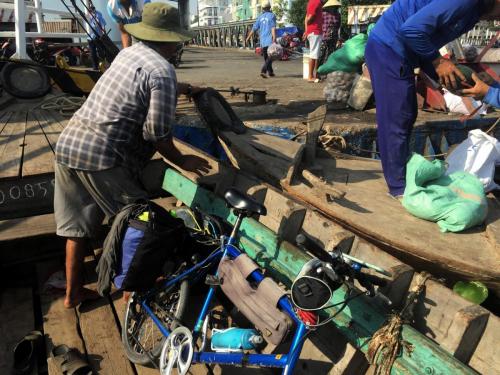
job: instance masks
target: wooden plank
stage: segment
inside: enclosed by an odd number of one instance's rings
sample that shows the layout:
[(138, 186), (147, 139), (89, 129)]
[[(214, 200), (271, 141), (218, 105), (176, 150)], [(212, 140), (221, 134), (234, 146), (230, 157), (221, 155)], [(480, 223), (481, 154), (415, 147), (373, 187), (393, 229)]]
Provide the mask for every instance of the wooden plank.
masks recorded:
[[(120, 323), (120, 331), (123, 326), (123, 321), (126, 308), (126, 304), (122, 296), (122, 292), (115, 292), (112, 296), (112, 307), (115, 311)], [(154, 368), (147, 367), (138, 365), (134, 365), (137, 375), (158, 375), (158, 370)]]
[(58, 270), (62, 272), (63, 265), (50, 261), (48, 262), (38, 263), (36, 267), (39, 281), (40, 296), (43, 321), (43, 327), (45, 338), (45, 342), (47, 353), (47, 362), (49, 375), (62, 375), (62, 370), (51, 360), (51, 351), (55, 346), (64, 344), (79, 351), (82, 356), (86, 355), (85, 345), (79, 334), (79, 327), (78, 320), (75, 309), (66, 309), (63, 304), (64, 300), (64, 291), (45, 288), (44, 284), (51, 273)]
[(0, 362), (0, 374), (10, 374), (14, 363), (13, 350), (16, 344), (29, 332), (35, 329), (34, 318), (32, 288), (7, 288), (0, 292)]
[(52, 214), (41, 215), (0, 221), (0, 242), (20, 240), (29, 238), (42, 236), (55, 235), (56, 227), (53, 213)]
[[(243, 250), (262, 267), (263, 267), (276, 279), (289, 287), (303, 266), (311, 257), (285, 241), (280, 241), (272, 231), (251, 218), (243, 219), (238, 245)], [(410, 356), (405, 350), (396, 360), (390, 374), (397, 374), (420, 373), (423, 368), (428, 373), (457, 374), (471, 374), (475, 372), (453, 358), (448, 352), (408, 325), (402, 325), (402, 338), (413, 344), (414, 349)], [(349, 340), (352, 345), (366, 353), (370, 337), (385, 321), (385, 314), (377, 310), (370, 301), (361, 297), (351, 301), (346, 308), (338, 314), (333, 323)], [(194, 183), (173, 170), (169, 169), (166, 173), (163, 188), (172, 194), (189, 206), (198, 206), (202, 211), (222, 217), (233, 225), (236, 219), (222, 200)], [(335, 291), (332, 303), (340, 303), (347, 298), (347, 292), (343, 287)], [(327, 314), (334, 314), (337, 310), (329, 309)]]
[[(53, 214), (47, 214), (41, 215), (7, 220), (0, 220), (0, 243), (2, 242), (13, 241), (37, 237), (55, 235), (56, 231), (56, 226), (54, 216)], [(167, 208), (172, 206), (170, 198), (160, 198), (153, 201)]]
[(331, 326), (325, 326), (316, 332), (315, 335), (305, 341), (303, 349), (294, 373), (298, 375), (320, 374), (339, 375), (357, 375), (361, 373), (368, 367), (368, 363), (363, 353), (348, 342), (346, 339), (338, 330)]
[[(357, 237), (349, 243), (344, 244), (340, 243), (338, 239), (348, 238), (344, 234), (346, 230), (319, 213), (309, 209), (306, 214), (302, 228), (302, 233), (312, 240), (321, 247), (327, 249), (331, 249), (337, 246), (344, 252), (373, 264), (380, 266), (393, 274), (386, 287), (379, 289), (393, 302), (394, 307), (398, 307), (404, 300), (412, 279), (414, 272), (412, 268), (379, 248)], [(352, 232), (347, 232), (354, 236)]]
[(294, 242), (295, 238), (301, 227), (305, 216), (306, 210), (304, 207), (289, 199), (272, 188), (269, 185), (265, 190), (265, 195), (263, 200), (258, 200), (268, 208), (267, 216), (259, 216), (259, 222), (261, 223), (276, 233), (281, 238), (290, 242)]
[[(415, 308), (415, 318), (414, 325), (419, 331), (423, 332), (429, 337), (436, 341), (456, 357), (465, 363), (468, 362), (478, 343), (490, 314), (487, 310), (464, 299), (455, 294), (452, 290), (433, 280), (428, 280)], [(416, 275), (410, 287), (411, 289), (416, 281)]]
[(14, 112), (0, 135), (0, 178), (17, 178), (21, 176), (21, 170), (26, 119), (26, 112)]
[(46, 112), (48, 116), (48, 120), (49, 119), (60, 124), (61, 128), (64, 129), (67, 125), (71, 119), (72, 116), (63, 116), (58, 112), (54, 110), (48, 110)]
[(26, 128), (24, 142), (24, 149), (22, 167), (22, 177), (27, 177), (31, 175), (50, 173), (54, 173), (54, 154), (50, 145), (43, 131), (33, 113), (29, 112), (27, 115)]
[(54, 178), (54, 173), (48, 173), (44, 174), (34, 175), (19, 179), (0, 179), (0, 220), (11, 219), (49, 213), (53, 212)]
[(477, 347), (469, 363), (470, 366), (483, 375), (497, 375), (500, 368), (500, 357), (498, 354), (498, 350), (500, 339), (500, 318), (494, 315), (490, 315), (483, 334)]
[[(79, 322), (80, 331), (85, 343), (88, 357), (91, 365), (95, 371), (104, 374), (127, 374), (134, 375), (135, 370), (123, 351), (119, 330), (114, 317), (112, 308), (107, 298), (101, 298), (94, 301), (88, 301), (80, 306), (77, 311)], [(95, 290), (96, 279), (95, 270), (95, 262), (92, 260), (87, 260), (85, 267), (86, 271), (86, 287), (90, 288)]]
[[(315, 197), (313, 188), (303, 183), (297, 182), (285, 188), (286, 192), (301, 201), (307, 202), (344, 227), (365, 238), (405, 262), (433, 273), (459, 279), (468, 279), (482, 281), (494, 290), (500, 290), (500, 258), (496, 248), (492, 247), (480, 226), (464, 233), (441, 233), (436, 224), (410, 216), (399, 202), (387, 196), (385, 183), (379, 163), (369, 160), (345, 159), (316, 159), (323, 167), (325, 180), (342, 185), (342, 189), (346, 191), (346, 195), (343, 199), (326, 202)], [(483, 249), (480, 251), (470, 251), (471, 247)]]
[(38, 120), (38, 122), (52, 149), (55, 153), (56, 144), (60, 134), (64, 127), (57, 121), (51, 117), (47, 111), (40, 110), (33, 112), (34, 117)]
[[(319, 134), (326, 118), (327, 108), (326, 104), (319, 107), (308, 115), (307, 128), (306, 146), (305, 157), (304, 156), (305, 162), (311, 165), (315, 163), (314, 162), (316, 157), (316, 152)], [(287, 181), (288, 183), (291, 181)]]
[(262, 133), (248, 128), (245, 134), (238, 135), (231, 132), (221, 132), (219, 137), (224, 148), (233, 166), (261, 178), (267, 182), (279, 185), (279, 181), (293, 175), (293, 173), (302, 156), (304, 146), (296, 142), (292, 142)]
[(12, 112), (0, 112), (0, 135), (4, 129), (5, 125), (7, 124), (9, 120), (12, 115)]

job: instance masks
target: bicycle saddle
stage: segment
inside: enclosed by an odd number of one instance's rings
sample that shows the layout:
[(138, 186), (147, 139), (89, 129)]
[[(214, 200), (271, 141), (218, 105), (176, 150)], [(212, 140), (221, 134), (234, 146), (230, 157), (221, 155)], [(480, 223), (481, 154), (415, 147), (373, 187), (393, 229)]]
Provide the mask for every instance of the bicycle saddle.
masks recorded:
[(234, 188), (231, 188), (225, 191), (224, 197), (226, 202), (232, 207), (238, 210), (245, 211), (250, 214), (256, 213), (256, 214), (264, 216), (267, 214), (267, 210), (265, 206), (259, 203), (252, 198)]

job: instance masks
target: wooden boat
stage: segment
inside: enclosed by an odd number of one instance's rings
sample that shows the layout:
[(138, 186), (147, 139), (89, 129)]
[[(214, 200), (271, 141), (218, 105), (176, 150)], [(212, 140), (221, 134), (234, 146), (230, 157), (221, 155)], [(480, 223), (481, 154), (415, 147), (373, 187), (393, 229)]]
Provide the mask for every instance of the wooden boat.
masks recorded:
[[(234, 217), (219, 196), (228, 186), (234, 186), (253, 195), (268, 207), (269, 215), (257, 219), (246, 219), (243, 225), (239, 245), (264, 268), (285, 285), (289, 285), (304, 262), (311, 256), (293, 245), (297, 233), (301, 233), (323, 247), (339, 246), (348, 253), (392, 271), (393, 275), (384, 291), (394, 302), (397, 308), (405, 300), (409, 289), (413, 288), (418, 278), (414, 268), (393, 257), (380, 248), (347, 230), (309, 204), (294, 198), (244, 170), (245, 160), (240, 157), (240, 169), (221, 162), (181, 142), (176, 142), (183, 152), (196, 154), (206, 159), (212, 167), (208, 175), (201, 177), (169, 168), (165, 173), (165, 166), (160, 160), (153, 163), (157, 173), (151, 175), (160, 178), (156, 183), (163, 183), (164, 189), (189, 206), (198, 206), (204, 211), (213, 213), (232, 223)], [(463, 299), (437, 281), (427, 280), (425, 289), (416, 306), (413, 326), (404, 325), (402, 331), (403, 338), (414, 346), (413, 353), (403, 352), (394, 365), (391, 374), (420, 374), (423, 367), (430, 373), (471, 374), (475, 370), (486, 374), (495, 372), (499, 365), (495, 350), (500, 330), (500, 320), (486, 310)], [(334, 324), (325, 327), (306, 343), (306, 353), (323, 367), (308, 367), (298, 370), (298, 375), (311, 372), (345, 374), (351, 373), (362, 374), (371, 371), (364, 356), (371, 336), (384, 322), (389, 311), (376, 300), (360, 298), (352, 301), (346, 309), (336, 317)], [(19, 256), (24, 247), (19, 244), (26, 239), (36, 244), (37, 253), (45, 241), (55, 241), (55, 226), (52, 213), (43, 215), (0, 221), (0, 263), (12, 265), (14, 255)], [(293, 153), (291, 145), (273, 137), (249, 130), (248, 134), (254, 143), (251, 149), (279, 155), (281, 160), (262, 172), (269, 178), (269, 169), (279, 171), (276, 166), (290, 166), (293, 155), (304, 152), (304, 145), (294, 144)], [(54, 305), (47, 301), (48, 311), (44, 317), (44, 328), (52, 340), (56, 340), (56, 333), (61, 330), (60, 317), (64, 310), (59, 302)], [(108, 305), (93, 312), (81, 312), (79, 322), (84, 322), (84, 337), (90, 340), (93, 321), (115, 321)], [(102, 348), (94, 342), (90, 353), (107, 357), (104, 366), (109, 365), (108, 356), (98, 351)], [(119, 363), (124, 362), (118, 343), (112, 357)], [(41, 147), (46, 133), (39, 131), (28, 144), (34, 143), (36, 137)], [(49, 129), (53, 122), (39, 122), (42, 130)], [(334, 298), (342, 298), (345, 291), (339, 290)], [(91, 319), (92, 313), (101, 314), (98, 319)], [(235, 154), (237, 149), (235, 140), (232, 147)], [(271, 152), (269, 142), (274, 144)]]
[[(350, 232), (320, 212), (312, 205), (298, 201), (286, 193), (274, 188), (251, 174), (246, 174), (244, 170), (237, 170), (177, 140), (176, 145), (184, 152), (192, 153), (206, 159), (212, 168), (208, 175), (200, 177), (187, 172), (180, 173), (173, 169), (167, 169), (164, 177), (163, 188), (185, 204), (218, 216), (231, 223), (236, 219), (219, 194), (231, 185), (251, 194), (268, 207), (268, 216), (244, 220), (238, 245), (262, 267), (285, 285), (290, 285), (310, 255), (292, 244), (297, 233), (301, 233), (321, 246), (341, 246), (346, 253), (379, 265), (393, 272), (393, 276), (383, 291), (399, 306), (405, 300), (408, 290), (414, 288), (420, 277), (413, 268), (393, 257), (377, 246)], [(416, 306), (413, 328), (406, 324), (401, 335), (414, 346), (411, 355), (403, 350), (394, 365), (391, 374), (411, 373), (418, 374), (425, 368), (432, 373), (469, 373), (471, 369), (455, 364), (455, 358), (482, 373), (494, 373), (495, 369), (490, 366), (498, 362), (493, 351), (487, 346), (499, 338), (500, 319), (479, 306), (474, 306), (437, 281), (428, 280), (424, 292)], [(358, 352), (366, 353), (369, 341), (374, 332), (383, 325), (388, 312), (377, 300), (364, 299), (358, 303), (349, 304), (349, 308), (339, 314), (334, 320), (334, 325), (347, 339), (349, 343)], [(338, 302), (345, 296), (345, 290), (339, 289), (333, 299)], [(361, 366), (356, 373), (364, 373), (363, 367), (352, 356), (349, 360)], [(266, 135), (250, 133), (262, 142)], [(332, 309), (328, 314), (333, 314), (337, 311)]]
[[(337, 153), (322, 153), (307, 165), (307, 147), (294, 142), (266, 135), (250, 129), (246, 134), (238, 136), (224, 131), (219, 138), (227, 145), (226, 150), (233, 165), (264, 180), (303, 203), (309, 204), (335, 222), (375, 244), (417, 269), (428, 270), (438, 277), (445, 277), (451, 286), (456, 280), (474, 280), (483, 282), (497, 295), (500, 291), (500, 258), (499, 247), (500, 223), (497, 219), (500, 213), (500, 207), (495, 195), (488, 195), (489, 212), (486, 224), (460, 233), (441, 233), (437, 225), (414, 217), (407, 212), (398, 201), (389, 197), (383, 176), (380, 161)], [(419, 152), (431, 144), (439, 153), (446, 138), (456, 143), (466, 138), (468, 130), (475, 127), (487, 129), (495, 122), (496, 117), (483, 120), (464, 123), (458, 121), (437, 123), (422, 123), (417, 126), (413, 143)], [(339, 199), (328, 199), (327, 186), (340, 188), (346, 195)], [(316, 168), (317, 181), (311, 181), (311, 171)], [(308, 174), (304, 175), (304, 167)]]

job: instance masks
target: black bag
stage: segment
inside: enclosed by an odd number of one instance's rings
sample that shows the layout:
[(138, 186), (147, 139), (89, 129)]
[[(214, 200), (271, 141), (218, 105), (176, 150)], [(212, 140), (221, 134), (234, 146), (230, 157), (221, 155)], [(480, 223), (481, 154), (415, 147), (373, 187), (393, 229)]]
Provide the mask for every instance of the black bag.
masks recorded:
[(117, 274), (113, 279), (115, 286), (126, 291), (143, 291), (152, 287), (158, 278), (162, 275), (167, 262), (176, 258), (179, 253), (183, 251), (184, 242), (187, 233), (182, 220), (174, 218), (164, 209), (153, 202), (148, 202), (146, 209), (136, 214), (134, 218), (130, 219), (122, 240), (121, 264), (118, 264)]

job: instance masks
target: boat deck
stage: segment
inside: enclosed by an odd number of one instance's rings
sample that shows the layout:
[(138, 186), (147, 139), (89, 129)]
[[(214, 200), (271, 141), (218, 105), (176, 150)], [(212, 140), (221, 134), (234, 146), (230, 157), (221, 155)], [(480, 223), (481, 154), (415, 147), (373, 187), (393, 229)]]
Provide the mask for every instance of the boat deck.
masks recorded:
[(54, 152), (57, 139), (68, 120), (54, 111), (34, 110), (23, 110), (7, 111), (0, 113), (0, 220), (48, 213), (52, 211), (54, 184), (53, 174), (54, 170)]
[[(346, 198), (326, 203), (315, 199), (315, 203), (320, 205), (322, 210), (338, 222), (394, 255), (417, 268), (443, 275), (443, 270), (450, 270), (449, 276), (454, 276), (459, 280), (464, 277), (484, 282), (496, 292), (500, 291), (500, 254), (499, 250), (500, 216), (500, 204), (493, 194), (488, 195), (489, 212), (485, 224), (459, 233), (441, 233), (437, 224), (414, 217), (406, 211), (400, 202), (388, 196), (380, 162), (376, 160), (344, 156), (340, 155), (335, 158), (320, 158), (315, 160), (322, 166), (325, 179), (346, 190)], [(293, 187), (305, 197), (314, 192), (303, 183)]]

